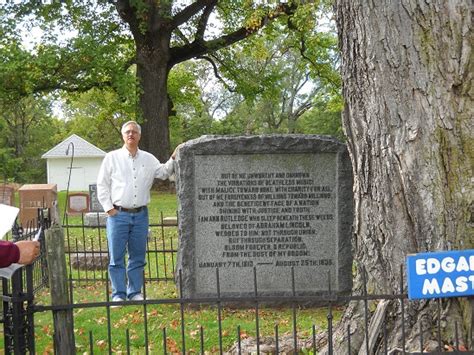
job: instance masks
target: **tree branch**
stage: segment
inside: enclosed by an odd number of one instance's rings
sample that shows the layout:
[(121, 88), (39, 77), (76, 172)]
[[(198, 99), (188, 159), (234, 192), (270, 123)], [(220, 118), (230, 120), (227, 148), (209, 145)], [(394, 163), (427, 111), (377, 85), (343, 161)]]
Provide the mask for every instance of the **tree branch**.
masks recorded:
[(225, 111), (225, 108), (222, 108), (223, 104), (227, 101), (227, 98), (224, 97), (217, 103), (212, 111), (213, 112), (208, 114), (213, 118), (215, 118), (215, 115), (218, 110), (222, 110), (223, 111), (227, 114), (228, 113), (226, 109)]
[(303, 79), (300, 84), (295, 88), (295, 92), (299, 92), (310, 79), (310, 74), (308, 71), (305, 75), (304, 81)]
[(138, 41), (139, 40), (143, 40), (143, 35), (140, 30), (139, 26), (139, 22), (133, 9), (130, 5), (130, 0), (118, 0), (114, 2), (117, 12), (124, 22), (129, 24), (130, 29), (134, 38)]
[(186, 22), (193, 16), (207, 6), (211, 5), (214, 7), (216, 0), (198, 0), (185, 8), (180, 12), (176, 14), (170, 24), (172, 28), (176, 28), (182, 24)]
[[(283, 111), (279, 116), (278, 114), (278, 119), (275, 118), (275, 111), (273, 107), (272, 108), (271, 106), (271, 111), (272, 121), (274, 122), (274, 126), (275, 128), (279, 128), (281, 125), (285, 117), (285, 113)], [(273, 104), (271, 105), (273, 106)]]
[(208, 41), (194, 41), (187, 45), (170, 49), (171, 58), (169, 64), (170, 68), (171, 67), (179, 63), (199, 56), (217, 51), (217, 50), (228, 46), (250, 36), (250, 35), (255, 32), (242, 28), (230, 34), (222, 36), (220, 38)]
[(291, 4), (280, 4), (275, 11), (262, 17), (260, 20), (259, 24), (251, 28), (242, 27), (230, 33), (209, 41), (199, 41), (195, 40), (191, 43), (180, 47), (175, 47), (170, 49), (170, 57), (169, 66), (170, 68), (179, 63), (202, 55), (214, 52), (218, 50), (229, 46), (250, 36), (275, 19), (284, 15), (289, 15), (293, 14), (297, 7), (297, 5)]
[[(68, 86), (66, 85), (62, 85), (59, 83), (54, 84), (50, 83), (46, 83), (43, 85), (39, 85), (34, 88), (34, 92), (51, 92), (57, 90), (63, 90), (69, 92), (86, 92), (94, 88), (102, 89), (103, 88), (107, 88), (112, 86), (112, 81), (105, 81), (100, 83), (93, 82), (86, 85), (72, 85)], [(25, 97), (28, 93), (24, 93)]]
[(296, 117), (300, 117), (304, 113), (310, 109), (313, 105), (309, 99), (308, 101), (307, 101), (298, 107), (294, 113), (295, 118)]
[[(300, 40), (301, 47), (298, 48), (299, 51), (302, 57), (308, 61), (316, 71), (318, 75), (318, 76), (322, 77), (320, 69), (321, 63), (317, 63), (305, 54), (306, 50), (306, 44), (305, 40), (303, 36), (302, 37), (301, 35)], [(324, 76), (325, 79), (335, 88), (339, 87), (338, 83), (337, 83), (328, 76)], [(324, 63), (329, 65), (331, 64), (329, 63)]]
[(121, 136), (121, 132), (120, 128), (118, 128), (112, 118), (112, 117), (107, 115), (106, 117), (107, 123), (108, 121), (111, 125), (113, 129), (117, 133), (119, 137)]
[(219, 72), (217, 66), (214, 61), (210, 57), (206, 56), (199, 56), (195, 58), (198, 59), (202, 59), (207, 61), (212, 65), (215, 77), (226, 87), (226, 89), (230, 91), (231, 92), (235, 92), (235, 89), (230, 87), (225, 81), (219, 74)]
[(178, 28), (177, 27), (174, 31), (177, 37), (183, 41), (184, 43), (188, 44), (190, 43), (188, 39), (182, 31)]
[(217, 0), (214, 0), (205, 8), (203, 13), (199, 20), (195, 36), (195, 40), (199, 41), (203, 41), (204, 37), (204, 35), (208, 22), (210, 15), (215, 7), (217, 3)]

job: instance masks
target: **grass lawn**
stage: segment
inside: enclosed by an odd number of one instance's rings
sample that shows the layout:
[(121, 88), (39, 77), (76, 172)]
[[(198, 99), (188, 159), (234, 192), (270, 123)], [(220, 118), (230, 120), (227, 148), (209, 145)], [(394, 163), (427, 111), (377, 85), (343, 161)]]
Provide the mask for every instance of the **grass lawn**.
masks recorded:
[[(163, 329), (166, 331), (167, 353), (180, 354), (182, 347), (181, 310), (179, 304), (153, 304), (144, 306), (129, 305), (109, 310), (105, 307), (82, 308), (74, 310), (74, 329), (77, 353), (90, 354), (91, 343), (95, 354), (107, 353), (109, 349), (109, 330), (111, 335), (111, 348), (113, 353), (127, 353), (127, 343), (132, 354), (145, 354), (145, 333), (147, 335), (150, 354), (163, 354)], [(200, 353), (201, 326), (203, 330), (204, 348), (207, 354), (219, 354), (219, 333), (218, 310), (217, 306), (198, 306), (194, 307), (184, 307), (184, 329), (186, 345), (186, 353)], [(232, 346), (237, 341), (237, 327), (240, 326), (240, 338), (256, 337), (256, 309), (244, 309), (222, 308), (221, 313), (221, 323), (222, 345), (224, 351)], [(259, 319), (259, 337), (274, 337), (276, 324), (278, 325), (279, 337), (293, 334), (293, 311), (291, 306), (286, 308), (260, 308), (258, 313)], [(327, 326), (327, 308), (322, 308), (297, 309), (296, 315), (298, 336), (310, 339), (313, 325), (319, 330), (325, 330)], [(53, 345), (52, 341), (53, 327), (51, 311), (35, 314), (35, 335), (37, 352), (43, 354), (53, 354)], [(103, 283), (74, 286), (75, 304), (106, 301)], [(170, 282), (152, 282), (147, 286), (148, 300), (163, 300), (177, 297), (175, 285)], [(45, 291), (39, 295), (37, 302), (49, 304), (49, 293)], [(337, 319), (341, 310), (336, 308), (334, 314)], [(145, 325), (145, 315), (147, 320)]]

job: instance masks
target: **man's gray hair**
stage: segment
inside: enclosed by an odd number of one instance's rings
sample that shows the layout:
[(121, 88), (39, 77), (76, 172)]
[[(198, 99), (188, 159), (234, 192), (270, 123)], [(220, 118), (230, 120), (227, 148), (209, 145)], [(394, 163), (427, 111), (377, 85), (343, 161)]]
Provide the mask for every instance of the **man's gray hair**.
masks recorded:
[(124, 133), (125, 131), (126, 126), (130, 125), (131, 124), (132, 124), (136, 126), (139, 133), (140, 135), (141, 133), (141, 127), (136, 121), (130, 120), (132, 121), (129, 121), (123, 124), (121, 129), (121, 133)]

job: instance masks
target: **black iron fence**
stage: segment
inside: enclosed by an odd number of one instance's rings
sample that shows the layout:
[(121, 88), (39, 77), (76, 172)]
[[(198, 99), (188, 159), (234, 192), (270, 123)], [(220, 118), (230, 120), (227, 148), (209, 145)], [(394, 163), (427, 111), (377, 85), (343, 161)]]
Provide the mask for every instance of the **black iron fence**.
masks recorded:
[[(219, 287), (216, 291), (216, 297), (198, 298), (156, 298), (150, 294), (149, 290), (156, 281), (146, 282), (143, 290), (145, 301), (110, 302), (108, 283), (104, 281), (101, 301), (84, 301), (73, 298), (69, 304), (57, 306), (29, 304), (29, 315), (69, 310), (73, 310), (75, 315), (74, 331), (80, 352), (90, 354), (120, 353), (135, 354), (295, 354), (317, 354), (321, 345), (325, 345), (328, 354), (338, 354), (333, 333), (341, 311), (341, 303), (346, 305), (352, 302), (363, 302), (365, 306), (365, 344), (361, 353), (373, 354), (376, 347), (381, 354), (401, 354), (406, 342), (407, 335), (402, 328), (402, 345), (398, 352), (389, 348), (387, 339), (390, 333), (386, 324), (382, 323), (374, 344), (370, 344), (369, 335), (369, 317), (374, 313), (370, 309), (369, 302), (385, 300), (400, 303), (402, 318), (408, 303), (407, 296), (404, 292), (393, 295), (369, 295), (365, 294), (342, 297), (330, 291), (320, 297), (305, 297), (291, 296), (275, 298), (259, 295), (256, 278), (254, 279), (255, 295), (251, 297), (238, 298), (220, 297)], [(302, 310), (298, 305), (305, 302), (324, 302), (328, 305), (324, 307), (325, 317), (317, 322), (301, 324), (300, 313), (308, 311), (319, 312), (314, 309)], [(276, 315), (271, 321), (274, 325), (270, 331), (263, 323), (268, 320), (269, 308), (261, 306), (274, 301), (284, 302), (289, 306), (274, 310)], [(347, 326), (342, 353), (352, 354), (356, 350), (352, 347), (351, 336), (354, 330)], [(462, 346), (457, 334), (455, 340), (450, 348), (450, 352), (474, 353)], [(419, 349), (408, 353), (426, 353), (426, 345), (422, 336), (419, 337)], [(436, 347), (437, 353), (442, 353), (447, 346), (441, 341), (441, 333), (436, 335), (438, 343)], [(159, 317), (158, 312), (167, 312), (166, 323), (156, 322), (155, 317)], [(86, 314), (97, 315), (87, 328), (83, 319)], [(232, 327), (229, 322), (229, 316), (243, 322)], [(214, 321), (199, 318), (196, 313), (207, 316), (212, 313)], [(216, 270), (216, 285), (220, 283), (218, 270)], [(442, 321), (440, 306), (437, 320)], [(34, 349), (34, 344), (28, 343), (29, 349)], [(246, 320), (241, 320), (243, 314), (247, 315)], [(81, 325), (77, 324), (82, 316)], [(243, 309), (238, 309), (241, 302)], [(31, 342), (33, 337), (26, 337)]]
[[(405, 353), (407, 335), (402, 321), (401, 350), (389, 349), (387, 338), (391, 335), (386, 323), (382, 322), (374, 337), (369, 331), (373, 310), (370, 305), (374, 301), (390, 301), (399, 305), (401, 319), (405, 320), (408, 301), (401, 279), (399, 293), (394, 295), (368, 295), (365, 288), (360, 295), (341, 296), (332, 291), (329, 283), (327, 293), (316, 297), (298, 297), (293, 281), (292, 295), (285, 297), (262, 296), (259, 292), (256, 271), (252, 281), (254, 293), (251, 297), (221, 297), (219, 269), (216, 269), (216, 296), (204, 298), (180, 298), (180, 282), (174, 285), (174, 268), (176, 237), (176, 228), (165, 224), (162, 217), (161, 223), (152, 224), (148, 247), (148, 264), (143, 292), (145, 301), (111, 302), (105, 257), (107, 253), (106, 242), (100, 240), (105, 235), (103, 227), (87, 228), (83, 225), (65, 225), (65, 234), (70, 274), (69, 279), (70, 303), (52, 306), (41, 292), (44, 279), (35, 277), (35, 270), (47, 268), (43, 258), (15, 273), (11, 281), (3, 280), (4, 354), (51, 353), (51, 313), (73, 310), (74, 322), (70, 330), (75, 338), (76, 349), (70, 349), (70, 353), (97, 354), (112, 353), (143, 354), (288, 354), (297, 353), (316, 354), (322, 346), (330, 354), (336, 354), (336, 346), (344, 353), (355, 353), (352, 337), (354, 329), (343, 327), (345, 335), (343, 343), (335, 338), (334, 331), (343, 309), (341, 305), (359, 302), (363, 304), (365, 321), (362, 325), (365, 341), (362, 353)], [(442, 314), (438, 305), (438, 332), (431, 337), (432, 348), (439, 353), (448, 350), (442, 340), (441, 330)], [(455, 352), (474, 353), (466, 344), (472, 347), (472, 334), (462, 343), (457, 333), (449, 349)], [(426, 352), (426, 341), (420, 324), (419, 346), (412, 353)], [(30, 238), (40, 229), (48, 228), (47, 219), (29, 233), (23, 232), (21, 238)], [(323, 308), (300, 308), (303, 303), (325, 303)], [(275, 301), (286, 303), (286, 307), (273, 308), (264, 306)], [(82, 253), (90, 257), (81, 265), (73, 264)], [(99, 264), (91, 260), (98, 256)], [(178, 270), (178, 281), (182, 277)]]
[(34, 264), (20, 268), (15, 271), (10, 279), (2, 278), (2, 317), (0, 321), (3, 325), (4, 347), (5, 354), (17, 354), (34, 353), (34, 322), (33, 307), (35, 295), (48, 285), (48, 280), (46, 260), (44, 257), (45, 253), (44, 232), (49, 226), (49, 211), (41, 209), (38, 212), (38, 219), (27, 222), (23, 228), (15, 222), (11, 232), (6, 238), (14, 242), (22, 240), (30, 240), (36, 237), (40, 241), (41, 247), (41, 256), (36, 260)]
[[(70, 218), (66, 218), (64, 223), (65, 237), (66, 257), (72, 281), (83, 282), (107, 280), (106, 272), (108, 265), (108, 251), (105, 226), (105, 222), (101, 214), (95, 213), (91, 219), (91, 214), (77, 216), (72, 223)], [(146, 257), (146, 265), (145, 280), (150, 281), (169, 281), (174, 280), (177, 248), (177, 218), (165, 218), (161, 212), (158, 220), (150, 220)]]

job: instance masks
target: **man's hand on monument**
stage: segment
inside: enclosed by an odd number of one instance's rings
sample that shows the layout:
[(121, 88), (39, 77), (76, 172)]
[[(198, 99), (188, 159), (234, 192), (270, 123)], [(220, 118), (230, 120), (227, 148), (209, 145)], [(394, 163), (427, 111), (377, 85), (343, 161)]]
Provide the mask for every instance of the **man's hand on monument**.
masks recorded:
[(184, 145), (184, 143), (182, 143), (178, 145), (175, 149), (171, 156), (172, 159), (175, 160), (177, 153), (182, 145)]
[(40, 243), (37, 241), (28, 241), (24, 240), (26, 241), (19, 241), (15, 243), (19, 249), (20, 253), (20, 256), (18, 262), (20, 264), (29, 264), (31, 263), (39, 256), (40, 252)]

